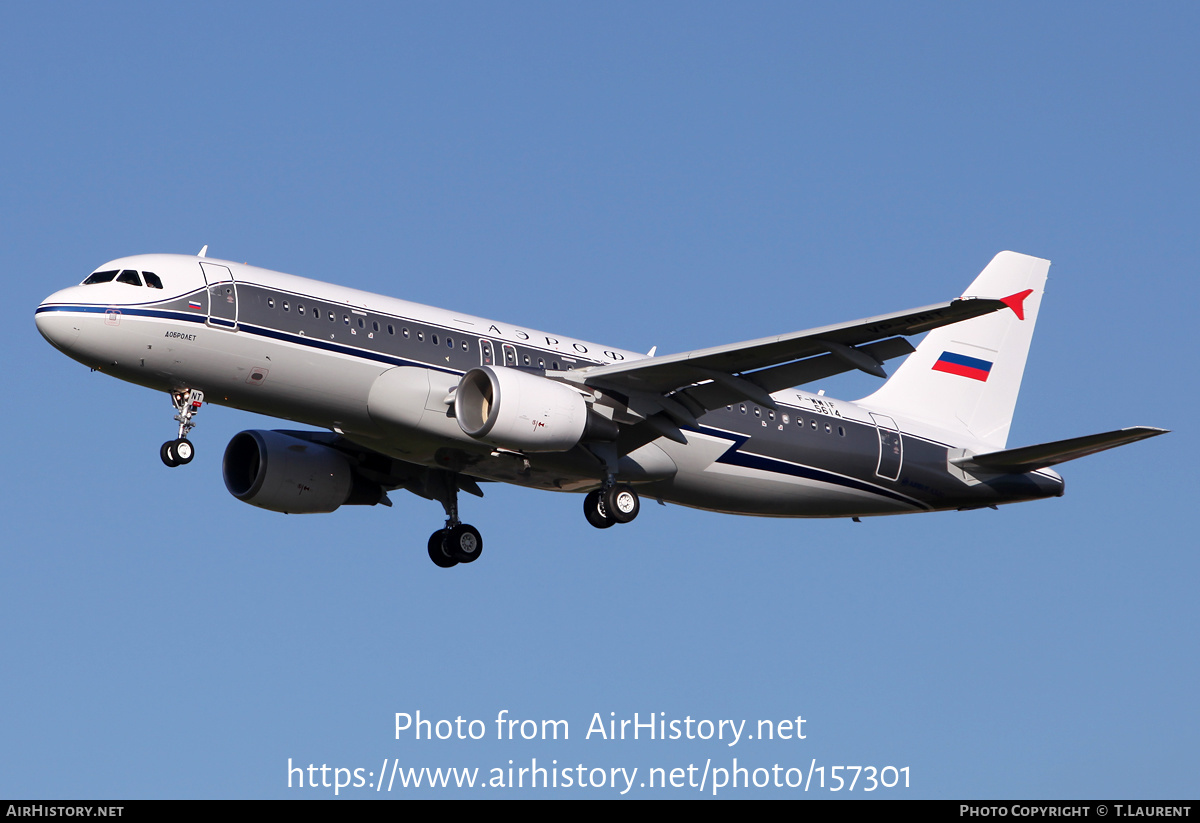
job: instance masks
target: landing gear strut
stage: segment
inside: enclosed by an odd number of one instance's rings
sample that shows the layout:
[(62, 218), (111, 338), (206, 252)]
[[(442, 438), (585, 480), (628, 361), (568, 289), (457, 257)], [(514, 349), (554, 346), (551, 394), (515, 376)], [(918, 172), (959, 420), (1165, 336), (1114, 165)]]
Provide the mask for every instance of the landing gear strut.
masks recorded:
[(193, 389), (185, 389), (171, 392), (172, 402), (178, 412), (174, 418), (179, 424), (178, 439), (163, 444), (160, 448), (160, 458), (169, 468), (190, 463), (195, 453), (193, 444), (187, 439), (187, 435), (196, 424), (191, 420), (202, 408), (204, 395), (202, 391)]
[(431, 471), (426, 483), (428, 495), (442, 503), (446, 514), (446, 526), (430, 535), (427, 547), (430, 559), (440, 568), (449, 568), (461, 563), (473, 563), (480, 555), (483, 548), (482, 538), (477, 528), (459, 521), (457, 500), (458, 486), (457, 476), (453, 472), (441, 471)]

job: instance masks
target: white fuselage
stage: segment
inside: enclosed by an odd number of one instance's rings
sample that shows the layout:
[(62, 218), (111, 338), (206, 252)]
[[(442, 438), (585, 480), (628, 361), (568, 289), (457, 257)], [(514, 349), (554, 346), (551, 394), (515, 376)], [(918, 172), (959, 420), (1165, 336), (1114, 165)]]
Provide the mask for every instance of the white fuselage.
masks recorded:
[[(96, 271), (154, 273), (163, 288), (114, 280), (68, 288), (49, 296), (35, 314), (39, 331), (65, 354), (101, 372), (160, 391), (200, 388), (208, 401), (335, 431), (363, 448), (408, 463), (437, 469), (453, 459), (457, 470), (473, 477), (560, 491), (583, 491), (599, 487), (605, 473), (584, 447), (531, 455), (493, 446), (467, 435), (450, 411), (453, 393), (466, 370), (481, 365), (525, 369), (548, 376), (571, 369), (643, 359), (646, 355), (226, 261), (178, 255), (144, 255), (116, 260)], [(620, 480), (638, 485), (642, 494), (679, 504), (732, 513), (793, 517), (873, 515), (975, 507), (1062, 494), (1061, 477), (1049, 470), (982, 483), (954, 474), (947, 455), (986, 449), (976, 442), (953, 441), (935, 427), (858, 404), (792, 390), (772, 394), (776, 410), (746, 401), (708, 412), (685, 431), (687, 444), (659, 437), (621, 458)]]

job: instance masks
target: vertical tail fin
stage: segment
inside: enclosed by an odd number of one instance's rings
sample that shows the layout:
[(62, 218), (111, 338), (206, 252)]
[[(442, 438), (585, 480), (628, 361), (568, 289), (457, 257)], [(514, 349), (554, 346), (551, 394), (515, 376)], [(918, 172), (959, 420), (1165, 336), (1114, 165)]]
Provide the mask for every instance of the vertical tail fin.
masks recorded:
[(969, 436), (999, 450), (1005, 446), (1040, 305), (1050, 261), (1008, 251), (998, 253), (962, 296), (1003, 299), (1010, 309), (933, 330), (878, 391), (860, 401), (863, 405), (922, 421)]

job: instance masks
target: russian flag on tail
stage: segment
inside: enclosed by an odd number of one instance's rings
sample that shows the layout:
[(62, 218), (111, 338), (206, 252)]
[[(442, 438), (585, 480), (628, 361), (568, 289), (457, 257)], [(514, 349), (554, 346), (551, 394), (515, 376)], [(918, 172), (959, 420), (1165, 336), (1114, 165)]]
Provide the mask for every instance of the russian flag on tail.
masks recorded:
[(993, 364), (992, 362), (955, 353), (944, 351), (933, 366), (933, 370), (944, 372), (986, 382)]

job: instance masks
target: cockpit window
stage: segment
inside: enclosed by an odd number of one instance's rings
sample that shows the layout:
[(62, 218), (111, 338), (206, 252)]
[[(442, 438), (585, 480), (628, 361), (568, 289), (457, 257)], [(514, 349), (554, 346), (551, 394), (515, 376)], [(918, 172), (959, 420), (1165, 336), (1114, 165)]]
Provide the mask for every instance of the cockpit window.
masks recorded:
[(82, 285), (88, 285), (109, 282), (113, 280), (119, 273), (115, 270), (103, 271), (93, 273), (84, 281)]
[(162, 281), (154, 272), (143, 272), (139, 277), (139, 272), (134, 270), (109, 270), (95, 272), (83, 281), (82, 285), (88, 285), (111, 282), (118, 282), (141, 287), (143, 283), (141, 277), (145, 277), (145, 285), (157, 289), (164, 289)]

